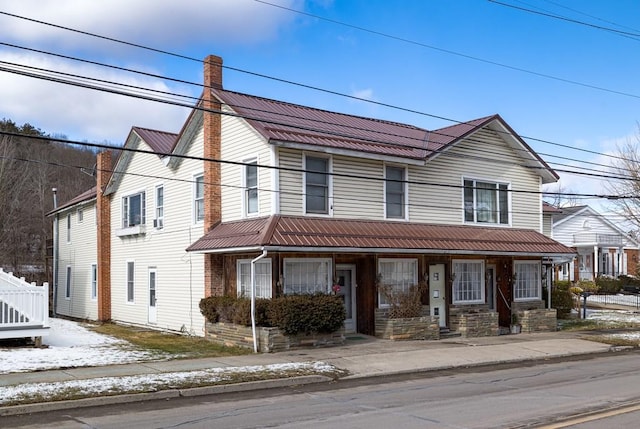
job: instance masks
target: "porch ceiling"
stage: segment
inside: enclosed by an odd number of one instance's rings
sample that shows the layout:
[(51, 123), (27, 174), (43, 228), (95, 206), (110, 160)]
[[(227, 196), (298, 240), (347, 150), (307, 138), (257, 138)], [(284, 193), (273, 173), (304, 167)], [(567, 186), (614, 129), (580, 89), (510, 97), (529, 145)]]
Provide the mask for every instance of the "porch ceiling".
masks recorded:
[(469, 253), (553, 256), (574, 256), (575, 251), (536, 231), (522, 229), (412, 223), (285, 216), (267, 217), (219, 224), (189, 247), (187, 251), (203, 253), (217, 253), (250, 248), (276, 248), (280, 250), (334, 251), (415, 252), (453, 253), (460, 254)]

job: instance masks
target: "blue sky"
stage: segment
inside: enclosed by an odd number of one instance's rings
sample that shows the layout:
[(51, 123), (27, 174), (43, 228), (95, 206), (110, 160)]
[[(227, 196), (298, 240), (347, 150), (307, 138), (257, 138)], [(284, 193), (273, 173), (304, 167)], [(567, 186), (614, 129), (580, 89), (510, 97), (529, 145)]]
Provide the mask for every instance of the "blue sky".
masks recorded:
[[(95, 33), (200, 59), (211, 53), (223, 57), (226, 66), (421, 112), (417, 114), (372, 104), (228, 69), (223, 72), (226, 89), (352, 114), (403, 122), (431, 129), (452, 124), (441, 117), (460, 122), (498, 113), (521, 135), (601, 153), (616, 153), (616, 145), (638, 135), (640, 92), (638, 80), (640, 36), (610, 32), (596, 26), (640, 35), (640, 2), (628, 0), (499, 0), (505, 4), (482, 0), (307, 0), (192, 0), (181, 2), (166, 0), (109, 1), (51, 0), (3, 1), (0, 11)], [(121, 144), (133, 125), (178, 132), (189, 110), (34, 79), (0, 71), (0, 116), (20, 123), (28, 122), (49, 132), (64, 134), (73, 139)], [(198, 62), (142, 50), (0, 14), (0, 41), (194, 82), (202, 82), (202, 67)], [(193, 86), (124, 72), (0, 45), (0, 61), (80, 74), (198, 97), (200, 89)], [(557, 163), (585, 167), (580, 161), (609, 164), (606, 157), (528, 140), (529, 144), (554, 168), (567, 169)], [(564, 189), (586, 193), (605, 193), (601, 181), (560, 172)], [(565, 17), (557, 19), (503, 5)], [(598, 206), (599, 200), (583, 200)]]

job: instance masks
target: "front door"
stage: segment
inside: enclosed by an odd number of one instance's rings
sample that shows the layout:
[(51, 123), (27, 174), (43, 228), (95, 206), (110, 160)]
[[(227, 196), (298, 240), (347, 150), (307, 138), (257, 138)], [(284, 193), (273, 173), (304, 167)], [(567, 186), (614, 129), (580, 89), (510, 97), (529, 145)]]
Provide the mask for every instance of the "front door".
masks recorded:
[(429, 282), (430, 304), (430, 308), (431, 316), (435, 316), (438, 317), (440, 327), (446, 327), (447, 325), (445, 286), (445, 265), (443, 264), (429, 265)]
[(356, 289), (356, 266), (354, 265), (340, 264), (336, 266), (336, 276), (341, 289), (337, 293), (337, 295), (342, 296), (346, 311), (346, 318), (344, 324), (345, 328), (345, 332), (356, 332), (356, 327), (355, 323), (356, 319)]
[(153, 269), (149, 269), (148, 282), (149, 297), (148, 308), (148, 322), (154, 325), (157, 321), (156, 302), (156, 283), (157, 277), (156, 268), (151, 268)]

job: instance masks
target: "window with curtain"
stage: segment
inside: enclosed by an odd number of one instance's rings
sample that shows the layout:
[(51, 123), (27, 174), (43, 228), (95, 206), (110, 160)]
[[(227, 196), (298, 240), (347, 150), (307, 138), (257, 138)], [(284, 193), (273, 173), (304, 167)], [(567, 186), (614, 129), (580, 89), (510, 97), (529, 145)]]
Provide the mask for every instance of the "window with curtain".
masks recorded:
[(484, 283), (484, 262), (480, 260), (454, 260), (452, 265), (453, 269), (452, 275), (453, 279), (453, 300), (454, 304), (476, 304), (485, 302)]
[[(272, 298), (272, 266), (271, 259), (266, 258), (260, 260), (255, 263), (255, 286), (256, 284), (255, 294), (256, 298)], [(243, 259), (237, 261), (237, 292), (240, 297), (251, 297), (251, 259)]]
[(284, 270), (284, 294), (303, 294), (326, 293), (330, 292), (331, 280), (331, 258), (285, 258), (283, 262)]
[(503, 183), (497, 183), (472, 180), (464, 180), (464, 216), (465, 222), (499, 224), (509, 224), (509, 198), (508, 185)]
[(146, 221), (145, 192), (141, 192), (123, 197), (123, 228), (139, 225), (144, 225)]
[[(404, 292), (408, 291), (410, 287), (418, 284), (418, 263), (417, 259), (384, 259), (382, 258), (378, 260), (378, 273), (381, 284), (385, 286), (390, 286), (393, 291)], [(389, 305), (383, 293), (379, 293), (379, 307), (383, 307)]]
[(514, 300), (537, 300), (541, 299), (541, 263), (538, 261), (514, 261)]

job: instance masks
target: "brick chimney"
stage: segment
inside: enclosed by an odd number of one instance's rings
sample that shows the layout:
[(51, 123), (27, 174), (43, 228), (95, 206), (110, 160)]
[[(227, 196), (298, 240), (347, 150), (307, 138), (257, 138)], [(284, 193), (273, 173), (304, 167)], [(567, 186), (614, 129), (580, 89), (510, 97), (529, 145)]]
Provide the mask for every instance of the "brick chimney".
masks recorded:
[(111, 284), (110, 279), (111, 245), (111, 226), (110, 197), (103, 195), (112, 171), (112, 165), (111, 152), (106, 151), (97, 154), (96, 174), (97, 178), (96, 188), (97, 192), (96, 198), (97, 210), (97, 280), (98, 290), (97, 294), (98, 308), (98, 320), (103, 321), (107, 321), (111, 319)]
[[(221, 160), (221, 115), (217, 112), (221, 111), (221, 103), (213, 95), (211, 89), (222, 89), (222, 58), (210, 54), (204, 61), (204, 87), (202, 99), (203, 117), (204, 151), (203, 155), (205, 159)], [(204, 233), (210, 230), (221, 221), (221, 170), (219, 162), (204, 160)], [(219, 296), (224, 294), (224, 281), (223, 258), (218, 254), (205, 254), (205, 296), (215, 295)]]

